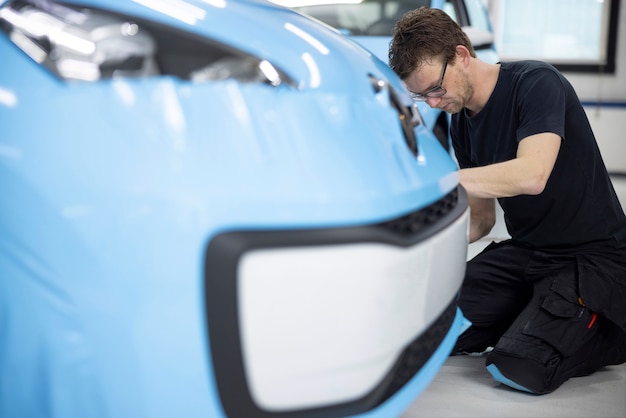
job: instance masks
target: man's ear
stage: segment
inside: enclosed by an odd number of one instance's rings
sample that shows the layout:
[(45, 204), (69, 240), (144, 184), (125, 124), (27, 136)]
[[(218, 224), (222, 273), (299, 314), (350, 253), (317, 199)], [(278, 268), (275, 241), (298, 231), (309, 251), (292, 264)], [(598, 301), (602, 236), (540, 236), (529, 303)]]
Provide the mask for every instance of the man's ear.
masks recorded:
[(461, 45), (457, 45), (456, 48), (456, 60), (462, 62), (463, 66), (468, 66), (470, 61), (471, 55), (469, 51), (465, 46)]

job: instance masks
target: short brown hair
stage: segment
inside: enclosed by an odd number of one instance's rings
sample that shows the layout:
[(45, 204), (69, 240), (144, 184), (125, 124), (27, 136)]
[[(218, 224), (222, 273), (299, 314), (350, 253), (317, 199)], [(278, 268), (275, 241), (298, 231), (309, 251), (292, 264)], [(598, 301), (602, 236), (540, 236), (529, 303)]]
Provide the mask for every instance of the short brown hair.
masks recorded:
[(458, 24), (446, 13), (440, 9), (425, 7), (421, 7), (404, 14), (394, 27), (393, 36), (389, 49), (389, 65), (402, 79), (406, 79), (410, 74), (424, 63), (441, 58), (443, 62), (447, 61), (453, 65), (456, 55), (456, 45), (463, 45), (469, 50), (472, 57), (477, 57), (468, 37)]

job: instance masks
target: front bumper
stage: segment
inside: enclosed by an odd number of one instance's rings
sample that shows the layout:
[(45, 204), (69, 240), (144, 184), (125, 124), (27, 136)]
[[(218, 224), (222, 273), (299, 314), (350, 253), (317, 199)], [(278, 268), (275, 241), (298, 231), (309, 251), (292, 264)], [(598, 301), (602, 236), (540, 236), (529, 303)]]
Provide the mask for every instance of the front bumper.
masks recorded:
[(207, 247), (205, 269), (205, 288), (209, 343), (218, 390), (224, 408), (228, 416), (322, 416), (326, 417), (352, 415), (370, 410), (383, 403), (415, 375), (440, 345), (451, 326), (456, 312), (456, 295), (463, 279), (467, 241), (468, 212), (465, 193), (459, 188), (426, 208), (388, 222), (360, 227), (304, 230), (226, 232), (215, 237)]

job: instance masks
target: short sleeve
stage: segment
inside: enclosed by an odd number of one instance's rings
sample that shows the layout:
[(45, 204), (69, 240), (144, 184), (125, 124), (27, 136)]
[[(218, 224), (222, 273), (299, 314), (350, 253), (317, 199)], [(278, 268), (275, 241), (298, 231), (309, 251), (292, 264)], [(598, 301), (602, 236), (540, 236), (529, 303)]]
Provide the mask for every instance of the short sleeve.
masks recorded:
[(519, 123), (516, 134), (518, 142), (531, 135), (548, 132), (555, 133), (564, 139), (565, 133), (566, 90), (561, 79), (554, 69), (538, 68), (526, 74), (520, 82), (519, 90), (520, 94), (517, 109)]

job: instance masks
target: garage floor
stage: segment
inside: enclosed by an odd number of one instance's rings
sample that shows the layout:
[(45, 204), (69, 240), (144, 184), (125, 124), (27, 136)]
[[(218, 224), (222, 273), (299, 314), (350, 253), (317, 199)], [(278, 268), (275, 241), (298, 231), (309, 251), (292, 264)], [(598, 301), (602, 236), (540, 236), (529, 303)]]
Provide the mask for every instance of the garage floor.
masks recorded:
[(449, 358), (433, 381), (401, 418), (452, 418), (456, 417), (471, 418), (522, 418), (526, 417), (541, 418), (626, 418), (626, 364), (608, 367), (589, 376), (570, 379), (553, 393), (540, 396), (533, 395), (511, 389), (494, 381), (484, 367), (484, 357), (454, 356)]
[[(514, 390), (493, 380), (485, 368), (483, 357), (469, 356), (456, 356), (448, 358), (441, 370), (432, 382), (401, 418), (489, 418), (493, 417), (504, 418), (626, 418), (626, 364), (608, 367), (590, 376), (574, 378), (566, 382), (556, 391), (550, 394), (541, 396), (532, 395)], [(497, 241), (508, 237), (500, 217), (491, 237), (470, 245), (467, 258), (473, 257), (492, 240)], [(614, 185), (623, 207), (626, 209), (626, 178), (614, 179)]]

